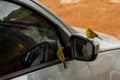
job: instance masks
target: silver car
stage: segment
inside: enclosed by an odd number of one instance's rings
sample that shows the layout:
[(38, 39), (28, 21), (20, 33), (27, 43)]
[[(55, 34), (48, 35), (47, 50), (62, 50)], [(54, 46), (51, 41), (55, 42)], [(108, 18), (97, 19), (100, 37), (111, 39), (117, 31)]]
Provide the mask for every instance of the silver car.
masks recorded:
[(85, 29), (78, 28), (70, 26), (66, 23), (53, 12), (51, 11), (46, 7), (42, 4), (41, 5), (40, 0), (0, 0), (0, 80), (120, 80), (120, 62), (119, 64), (120, 56), (120, 41), (111, 36), (102, 33), (98, 33), (102, 39), (103, 40), (96, 39), (92, 41), (86, 38), (85, 33)]

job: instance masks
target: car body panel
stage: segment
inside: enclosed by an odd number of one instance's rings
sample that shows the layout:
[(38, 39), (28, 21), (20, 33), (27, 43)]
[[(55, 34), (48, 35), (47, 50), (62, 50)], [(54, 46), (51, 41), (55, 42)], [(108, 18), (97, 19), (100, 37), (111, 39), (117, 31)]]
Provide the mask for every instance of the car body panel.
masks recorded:
[(120, 79), (119, 75), (120, 77), (120, 61), (119, 63), (120, 59), (120, 49), (116, 50), (113, 50), (99, 53), (99, 54), (95, 61), (91, 62), (90, 63), (91, 66), (94, 71), (95, 75), (95, 79), (98, 80), (119, 80)]

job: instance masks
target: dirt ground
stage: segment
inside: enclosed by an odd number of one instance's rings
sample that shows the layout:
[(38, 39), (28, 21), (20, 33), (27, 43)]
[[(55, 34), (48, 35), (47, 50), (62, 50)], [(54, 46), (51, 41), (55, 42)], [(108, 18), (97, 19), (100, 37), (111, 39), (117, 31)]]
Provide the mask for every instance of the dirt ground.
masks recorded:
[(77, 0), (80, 2), (68, 3), (64, 3), (59, 0), (39, 0), (54, 11), (60, 16), (68, 23), (73, 26), (75, 26), (83, 28), (89, 27), (94, 30), (104, 33), (109, 34), (119, 39), (120, 41), (120, 1), (116, 0), (116, 3), (115, 0)]

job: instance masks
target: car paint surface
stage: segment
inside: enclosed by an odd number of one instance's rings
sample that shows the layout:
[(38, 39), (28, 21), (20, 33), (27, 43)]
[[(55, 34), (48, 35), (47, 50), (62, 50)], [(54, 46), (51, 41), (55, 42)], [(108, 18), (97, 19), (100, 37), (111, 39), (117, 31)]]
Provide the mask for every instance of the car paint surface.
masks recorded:
[(119, 78), (120, 74), (120, 61), (119, 63), (120, 59), (120, 49), (118, 50), (113, 50), (100, 53), (99, 54), (95, 61), (91, 62), (90, 63), (91, 66), (94, 71), (95, 75), (94, 75), (96, 80), (120, 80), (120, 76)]

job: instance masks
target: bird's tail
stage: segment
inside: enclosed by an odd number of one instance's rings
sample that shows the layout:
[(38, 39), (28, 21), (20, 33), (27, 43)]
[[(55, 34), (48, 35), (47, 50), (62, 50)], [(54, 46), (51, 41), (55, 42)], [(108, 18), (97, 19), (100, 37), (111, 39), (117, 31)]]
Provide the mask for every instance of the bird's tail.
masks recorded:
[(98, 36), (98, 38), (102, 40), (102, 38)]
[(67, 67), (66, 63), (64, 61), (63, 63), (65, 70)]

